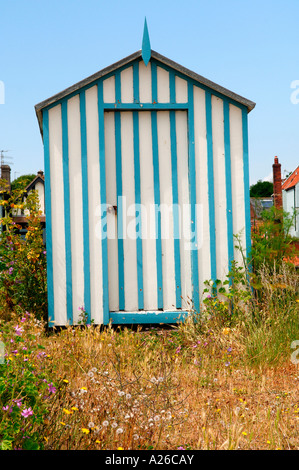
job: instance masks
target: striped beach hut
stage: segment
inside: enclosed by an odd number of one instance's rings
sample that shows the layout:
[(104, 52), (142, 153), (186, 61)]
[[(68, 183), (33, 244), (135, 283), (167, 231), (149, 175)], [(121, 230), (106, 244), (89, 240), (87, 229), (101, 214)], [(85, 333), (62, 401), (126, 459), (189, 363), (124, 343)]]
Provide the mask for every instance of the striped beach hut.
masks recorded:
[(142, 49), (35, 106), (44, 146), (49, 325), (78, 324), (82, 308), (94, 324), (114, 324), (175, 323), (185, 318), (192, 309), (200, 313), (204, 280), (226, 279), (231, 261), (239, 256), (234, 247), (233, 234), (241, 233), (244, 249), (250, 250), (250, 216), (247, 115), (255, 107), (254, 103), (218, 85), (151, 50), (146, 22), (145, 23)]

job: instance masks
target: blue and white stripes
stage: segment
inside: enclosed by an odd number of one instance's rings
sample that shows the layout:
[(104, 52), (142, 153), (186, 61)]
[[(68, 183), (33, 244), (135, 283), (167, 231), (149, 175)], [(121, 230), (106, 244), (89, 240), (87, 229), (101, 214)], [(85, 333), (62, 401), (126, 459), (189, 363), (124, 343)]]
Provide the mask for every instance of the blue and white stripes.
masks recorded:
[(238, 259), (233, 240), (233, 234), (242, 232), (244, 248), (250, 251), (250, 232), (247, 109), (244, 105), (202, 84), (152, 57), (147, 66), (139, 58), (72, 92), (43, 109), (43, 131), (45, 159), (49, 321), (57, 324), (78, 323), (81, 306), (96, 324), (119, 323), (171, 323), (183, 318), (191, 308), (199, 312), (204, 280), (225, 278), (233, 259)]

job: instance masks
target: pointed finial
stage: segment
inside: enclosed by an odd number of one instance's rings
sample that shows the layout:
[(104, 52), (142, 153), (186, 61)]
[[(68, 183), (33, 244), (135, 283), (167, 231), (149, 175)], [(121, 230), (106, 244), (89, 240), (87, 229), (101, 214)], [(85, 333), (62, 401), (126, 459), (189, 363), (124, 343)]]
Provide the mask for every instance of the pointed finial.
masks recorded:
[(142, 48), (142, 57), (145, 64), (147, 66), (149, 61), (151, 57), (151, 48), (148, 30), (146, 18), (145, 18), (143, 35)]

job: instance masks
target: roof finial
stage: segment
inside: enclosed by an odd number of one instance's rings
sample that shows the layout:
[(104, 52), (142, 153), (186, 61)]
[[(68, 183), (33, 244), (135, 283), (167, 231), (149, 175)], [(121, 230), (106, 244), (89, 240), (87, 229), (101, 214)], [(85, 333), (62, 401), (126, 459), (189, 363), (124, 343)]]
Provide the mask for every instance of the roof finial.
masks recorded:
[(146, 18), (145, 18), (143, 35), (142, 46), (142, 57), (145, 64), (146, 67), (151, 57), (151, 48), (148, 30)]

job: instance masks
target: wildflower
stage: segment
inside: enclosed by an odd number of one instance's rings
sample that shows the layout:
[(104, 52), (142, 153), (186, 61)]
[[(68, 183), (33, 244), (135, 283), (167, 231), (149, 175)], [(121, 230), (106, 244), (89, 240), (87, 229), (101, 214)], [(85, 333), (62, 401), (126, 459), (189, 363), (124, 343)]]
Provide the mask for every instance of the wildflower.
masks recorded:
[(103, 421), (102, 425), (106, 427), (110, 424), (109, 423), (106, 419), (105, 421)]
[(89, 434), (90, 430), (86, 428), (82, 428), (81, 431), (85, 434)]
[(131, 394), (127, 393), (126, 395), (126, 399), (131, 399)]
[(95, 427), (95, 424), (93, 422), (89, 422), (91, 423), (88, 423), (88, 428), (90, 428), (91, 429)]
[(184, 450), (186, 449), (182, 446), (180, 446), (176, 449), (179, 450)]
[(31, 415), (33, 415), (33, 411), (32, 411), (31, 407), (28, 408), (23, 410), (21, 414), (22, 416), (26, 418), (30, 416)]
[(242, 435), (247, 436), (247, 433), (246, 432), (242, 432)]
[(228, 335), (230, 332), (230, 328), (227, 327), (223, 329), (222, 332), (223, 334)]
[(68, 414), (72, 414), (72, 411), (70, 411), (64, 408), (63, 411), (64, 413), (70, 415)]
[(112, 428), (116, 428), (117, 427), (117, 423), (115, 422), (114, 421), (111, 425)]
[(125, 394), (125, 392), (120, 390), (118, 392), (119, 397), (120, 396), (126, 395)]
[(116, 434), (120, 434), (123, 433), (123, 429), (122, 428), (118, 428), (116, 431)]
[(63, 379), (63, 382), (67, 384), (70, 382), (66, 379)]
[(75, 406), (74, 406), (70, 408), (72, 409), (70, 410), (76, 411), (79, 409)]
[(125, 450), (121, 447), (118, 447), (117, 450)]
[(22, 403), (22, 398), (18, 399), (12, 401), (15, 402), (18, 407), (21, 407)]
[(15, 329), (15, 332), (17, 336), (21, 336), (23, 331), (23, 329), (17, 325), (14, 329)]
[(55, 386), (51, 383), (49, 385), (48, 383), (49, 393), (53, 393), (53, 395), (56, 391), (56, 390)]

